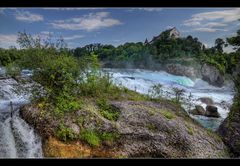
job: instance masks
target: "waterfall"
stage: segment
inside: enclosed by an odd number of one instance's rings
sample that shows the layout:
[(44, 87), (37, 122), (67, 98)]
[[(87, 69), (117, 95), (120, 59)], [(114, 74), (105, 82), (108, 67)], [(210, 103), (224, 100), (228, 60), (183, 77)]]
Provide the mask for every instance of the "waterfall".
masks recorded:
[[(10, 79), (6, 79), (4, 80), (0, 80), (0, 137), (0, 158), (40, 158), (43, 156), (42, 151), (42, 147), (41, 138), (35, 133), (33, 128), (26, 123), (19, 115), (19, 107), (23, 104), (27, 103), (26, 96), (20, 96), (14, 93), (12, 86), (17, 84), (16, 80)], [(13, 102), (12, 107), (14, 111), (13, 115), (11, 117), (11, 109), (10, 102)]]

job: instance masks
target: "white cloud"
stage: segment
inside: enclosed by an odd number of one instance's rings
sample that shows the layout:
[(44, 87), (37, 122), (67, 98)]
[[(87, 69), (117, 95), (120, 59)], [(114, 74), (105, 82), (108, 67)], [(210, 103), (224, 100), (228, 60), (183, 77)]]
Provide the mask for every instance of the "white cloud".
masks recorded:
[(16, 41), (18, 36), (15, 34), (0, 34), (0, 47), (5, 48), (9, 48), (11, 46), (17, 46)]
[(85, 30), (90, 31), (99, 29), (104, 28), (110, 27), (123, 24), (118, 20), (109, 17), (109, 13), (107, 12), (98, 12), (96, 13), (91, 13), (82, 17), (73, 18), (64, 20), (55, 20), (54, 22), (50, 23), (53, 27), (53, 28), (57, 29), (76, 30)]
[(209, 27), (204, 28), (206, 27), (202, 27), (200, 28), (195, 28), (192, 30), (203, 32), (211, 32), (222, 31), (226, 31), (228, 30), (222, 29), (208, 28)]
[(63, 37), (65, 41), (66, 40), (70, 40), (79, 39), (85, 37), (82, 35), (75, 35), (71, 36)]
[(240, 8), (234, 8), (232, 9), (227, 9), (218, 11), (206, 12), (199, 13), (192, 15), (190, 19), (184, 21), (183, 24), (183, 25), (191, 27), (195, 28), (193, 29), (195, 30), (203, 32), (209, 32), (224, 31), (228, 31), (225, 29), (218, 29), (218, 27), (226, 27), (231, 23), (240, 19)]
[(44, 19), (42, 15), (36, 14), (31, 13), (27, 11), (19, 12), (21, 11), (16, 11), (15, 18), (20, 21), (29, 22), (29, 23), (34, 22), (43, 21)]

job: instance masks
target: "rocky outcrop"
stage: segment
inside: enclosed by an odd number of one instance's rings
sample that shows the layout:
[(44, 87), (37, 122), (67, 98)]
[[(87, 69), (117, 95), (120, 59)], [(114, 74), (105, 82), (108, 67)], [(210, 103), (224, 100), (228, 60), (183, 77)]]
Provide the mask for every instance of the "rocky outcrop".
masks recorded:
[(207, 65), (209, 64), (204, 64), (201, 69), (202, 78), (203, 80), (208, 82), (210, 84), (214, 86), (221, 87), (223, 86), (224, 82), (224, 78), (223, 74), (221, 74), (217, 68), (213, 66)]
[(214, 104), (213, 100), (211, 98), (207, 97), (204, 97), (197, 99), (201, 101), (201, 102), (205, 104), (210, 105)]
[(228, 116), (219, 127), (218, 132), (224, 142), (229, 148), (232, 156), (235, 157), (240, 157), (240, 112), (239, 108), (232, 108)]
[[(75, 123), (82, 129), (95, 129), (102, 132), (113, 132), (118, 133), (120, 137), (111, 145), (92, 148), (80, 140), (73, 141), (67, 144), (55, 138), (51, 140), (53, 134), (44, 140), (44, 150), (45, 156), (56, 157), (65, 157), (74, 153), (73, 157), (114, 157), (118, 156), (131, 157), (148, 157), (171, 158), (215, 158), (228, 157), (228, 154), (223, 143), (216, 134), (206, 130), (188, 116), (187, 113), (177, 106), (167, 102), (137, 101), (110, 101), (111, 107), (112, 107), (120, 112), (120, 115), (116, 121), (110, 121), (101, 116), (96, 105), (88, 103), (85, 104), (89, 105), (74, 113), (71, 113), (65, 121), (67, 120), (69, 124)], [(22, 117), (28, 122), (36, 127), (36, 130), (45, 135), (45, 133), (54, 128), (54, 121), (46, 121), (40, 120), (40, 112), (32, 106), (26, 106), (21, 109)], [(77, 127), (73, 125), (69, 125), (77, 129)], [(71, 154), (64, 154), (71, 151)]]
[(194, 115), (205, 115), (205, 111), (203, 107), (199, 105), (197, 105), (196, 104), (195, 109), (191, 110), (190, 113)]
[(213, 117), (218, 118), (220, 117), (220, 113), (219, 115), (218, 110), (216, 106), (208, 105), (206, 107), (206, 111), (205, 116), (209, 117)]
[(166, 67), (166, 71), (171, 74), (182, 76), (186, 76), (192, 78), (196, 78), (197, 74), (197, 71), (192, 67), (186, 66), (179, 64), (167, 64)]

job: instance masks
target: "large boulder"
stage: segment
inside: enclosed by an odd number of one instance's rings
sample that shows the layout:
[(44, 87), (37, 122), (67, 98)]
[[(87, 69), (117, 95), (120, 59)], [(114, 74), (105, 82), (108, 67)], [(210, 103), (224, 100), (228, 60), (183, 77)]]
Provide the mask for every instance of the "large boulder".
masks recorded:
[(202, 78), (203, 80), (208, 82), (210, 84), (214, 86), (221, 87), (223, 86), (224, 82), (224, 78), (223, 74), (221, 74), (217, 68), (213, 66), (207, 65), (209, 64), (204, 64), (201, 69)]
[(218, 112), (218, 108), (216, 106), (208, 105), (207, 104), (206, 109), (205, 116), (209, 117), (213, 117), (218, 118), (220, 117), (220, 114)]
[[(216, 134), (205, 129), (195, 121), (189, 117), (187, 113), (179, 107), (173, 104), (166, 102), (157, 103), (150, 101), (111, 101), (110, 103), (112, 107), (120, 112), (120, 115), (116, 121), (110, 121), (101, 116), (96, 106), (89, 106), (90, 102), (86, 103), (88, 107), (84, 107), (72, 115), (72, 121), (77, 121), (84, 128), (97, 129), (99, 131), (111, 132), (118, 133), (120, 137), (110, 146), (104, 147), (103, 148), (99, 147), (92, 148), (85, 144), (79, 140), (74, 142), (66, 143), (59, 141), (51, 141), (51, 137), (43, 141), (44, 155), (48, 157), (71, 157), (114, 157), (118, 156), (131, 157), (147, 157), (170, 158), (215, 158), (228, 157), (228, 154), (223, 143)], [(26, 106), (21, 109), (23, 118), (28, 122), (34, 125), (37, 130), (44, 132), (49, 130), (44, 130), (36, 126), (47, 127), (47, 128), (54, 125), (47, 125), (37, 124), (44, 122), (36, 120), (40, 117), (34, 116), (35, 120), (31, 118), (30, 114), (34, 115), (40, 112), (34, 110), (33, 107)], [(53, 123), (50, 121), (43, 121), (46, 123)]]
[(232, 108), (228, 116), (219, 127), (218, 131), (217, 131), (226, 145), (227, 145), (230, 150), (232, 156), (235, 157), (240, 157), (240, 109), (238, 108)]
[(203, 97), (198, 99), (199, 100), (203, 103), (208, 104), (206, 105), (210, 105), (214, 104), (213, 100), (211, 98), (207, 97)]
[(179, 64), (167, 64), (166, 67), (166, 71), (169, 73), (174, 75), (185, 76), (192, 78), (196, 78), (196, 70), (192, 67), (186, 66)]
[(197, 105), (196, 104), (195, 109), (191, 110), (190, 113), (194, 115), (205, 115), (205, 111), (203, 107), (199, 105)]

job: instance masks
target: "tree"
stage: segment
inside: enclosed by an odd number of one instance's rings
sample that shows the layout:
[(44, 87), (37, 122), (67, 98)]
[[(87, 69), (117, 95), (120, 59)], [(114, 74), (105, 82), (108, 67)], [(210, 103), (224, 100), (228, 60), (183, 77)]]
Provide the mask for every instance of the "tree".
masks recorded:
[(220, 53), (223, 53), (223, 47), (225, 44), (224, 40), (220, 38), (217, 38), (215, 41), (215, 46), (216, 50)]

